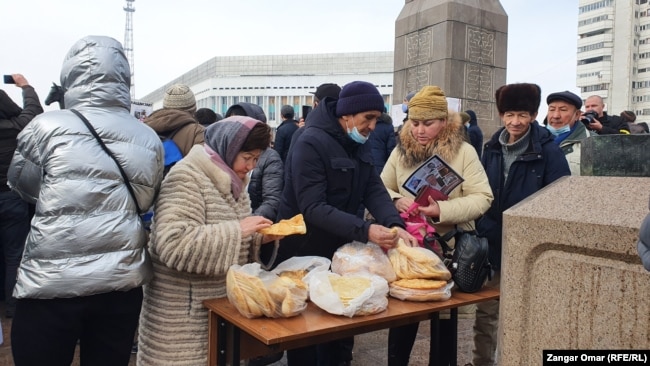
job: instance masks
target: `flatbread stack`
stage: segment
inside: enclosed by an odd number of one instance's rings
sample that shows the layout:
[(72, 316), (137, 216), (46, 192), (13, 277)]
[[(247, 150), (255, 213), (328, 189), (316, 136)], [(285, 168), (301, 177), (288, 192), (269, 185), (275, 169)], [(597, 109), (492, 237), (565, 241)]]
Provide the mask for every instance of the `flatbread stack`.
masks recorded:
[(359, 296), (371, 286), (371, 282), (369, 278), (354, 276), (330, 276), (329, 279), (331, 285), (334, 292), (337, 293), (341, 301), (346, 307), (349, 306), (351, 301)]
[(452, 281), (421, 279), (403, 279), (392, 282), (389, 286), (390, 295), (401, 300), (418, 301), (441, 301), (448, 300), (451, 296), (451, 287), (454, 285)]
[(307, 306), (306, 301), (308, 294), (307, 287), (301, 278), (291, 278), (287, 276), (280, 276), (273, 282), (269, 288), (269, 292), (276, 305), (276, 311), (280, 317), (291, 317), (297, 315), (303, 311)]
[(388, 255), (391, 263), (396, 274), (399, 279), (427, 279), (442, 280), (446, 281), (451, 279), (451, 274), (442, 261), (435, 253), (427, 249), (419, 247), (411, 247), (405, 244), (402, 239), (399, 239), (398, 244), (395, 248), (389, 250)]
[(306, 234), (306, 225), (302, 214), (298, 214), (290, 219), (281, 220), (267, 228), (261, 229), (257, 232), (266, 235), (287, 236), (297, 234)]
[(402, 300), (417, 301), (442, 301), (450, 298), (453, 285), (453, 281), (449, 281), (451, 278), (451, 274), (442, 261), (436, 254), (427, 249), (419, 247), (409, 247), (400, 239), (396, 248), (389, 250), (388, 254), (392, 265), (399, 279), (390, 283), (389, 288), (389, 294), (394, 297)]
[[(387, 301), (373, 301), (377, 298), (376, 294), (361, 303), (359, 301), (369, 289), (375, 290), (371, 278), (364, 276), (359, 276), (349, 275), (345, 276), (329, 275), (329, 281), (332, 289), (338, 296), (345, 309), (356, 308), (353, 313), (353, 316), (361, 316), (375, 314), (385, 310), (387, 305)], [(383, 300), (387, 298), (385, 293), (379, 298)], [(375, 276), (375, 278), (380, 279), (386, 283), (385, 281), (379, 277)]]
[(306, 285), (301, 281), (285, 276), (277, 276), (267, 272), (265, 277), (268, 281), (268, 287), (262, 279), (258, 276), (247, 273), (238, 266), (232, 266), (228, 271), (226, 280), (227, 296), (231, 304), (245, 317), (252, 318), (264, 316), (273, 318), (282, 317), (290, 317), (298, 314), (305, 309), (308, 292)]
[(377, 275), (385, 279), (389, 282), (396, 280), (396, 275), (388, 258), (384, 252), (378, 245), (371, 242), (367, 243), (355, 242), (348, 243), (337, 249), (332, 258), (331, 267), (332, 272), (342, 275), (367, 273)]

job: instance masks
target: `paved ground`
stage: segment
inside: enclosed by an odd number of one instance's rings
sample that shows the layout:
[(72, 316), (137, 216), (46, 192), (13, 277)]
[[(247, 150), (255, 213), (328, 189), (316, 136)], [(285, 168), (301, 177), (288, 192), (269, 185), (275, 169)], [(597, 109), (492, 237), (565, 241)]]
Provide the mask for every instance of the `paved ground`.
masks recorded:
[[(388, 331), (384, 330), (360, 335), (355, 338), (354, 359), (352, 364), (356, 366), (377, 366), (386, 365), (386, 348)], [(472, 331), (473, 319), (460, 319), (458, 325), (458, 365), (464, 365), (471, 361), (472, 337)], [(428, 351), (429, 329), (428, 322), (422, 322), (420, 326), (417, 339), (411, 357), (410, 366), (423, 366), (428, 365)], [(11, 354), (10, 337), (11, 320), (4, 317), (4, 304), (0, 302), (0, 310), (4, 339), (4, 344), (0, 346), (0, 366), (10, 366), (14, 364)], [(273, 366), (286, 366), (286, 358), (273, 364)], [(135, 366), (135, 355), (133, 355), (128, 366)], [(80, 366), (76, 358), (71, 366)]]
[[(355, 347), (353, 353), (353, 360), (352, 365), (357, 366), (379, 366), (386, 365), (386, 349), (388, 334), (388, 330), (383, 330), (375, 332), (363, 334), (355, 337)], [(457, 364), (462, 366), (471, 361), (472, 348), (473, 344), (472, 337), (472, 333), (473, 319), (460, 319), (458, 323), (458, 355)], [(411, 355), (410, 366), (428, 366), (429, 330), (429, 322), (422, 322), (419, 328), (418, 335)], [(273, 366), (286, 366), (286, 357), (281, 360), (271, 365)]]

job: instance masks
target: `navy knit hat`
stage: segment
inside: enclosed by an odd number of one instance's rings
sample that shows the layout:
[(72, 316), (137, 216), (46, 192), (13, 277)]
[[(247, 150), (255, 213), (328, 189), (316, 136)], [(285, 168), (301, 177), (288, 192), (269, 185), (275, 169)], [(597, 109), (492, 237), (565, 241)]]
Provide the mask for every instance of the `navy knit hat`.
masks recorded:
[(360, 81), (354, 81), (345, 85), (340, 92), (336, 108), (336, 113), (337, 117), (369, 111), (375, 111), (384, 112), (385, 109), (384, 100), (376, 87), (368, 82)]

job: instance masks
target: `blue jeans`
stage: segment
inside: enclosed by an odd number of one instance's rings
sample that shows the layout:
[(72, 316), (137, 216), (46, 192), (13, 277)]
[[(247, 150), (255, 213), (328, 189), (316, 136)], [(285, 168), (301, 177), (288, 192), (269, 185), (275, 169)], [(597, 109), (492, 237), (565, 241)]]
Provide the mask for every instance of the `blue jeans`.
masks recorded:
[(9, 309), (15, 307), (15, 301), (11, 295), (16, 282), (17, 270), (21, 260), (26, 238), (30, 228), (31, 217), (28, 203), (24, 201), (15, 193), (11, 191), (2, 191), (0, 194), (0, 245), (3, 249), (5, 274), (4, 289), (6, 302)]

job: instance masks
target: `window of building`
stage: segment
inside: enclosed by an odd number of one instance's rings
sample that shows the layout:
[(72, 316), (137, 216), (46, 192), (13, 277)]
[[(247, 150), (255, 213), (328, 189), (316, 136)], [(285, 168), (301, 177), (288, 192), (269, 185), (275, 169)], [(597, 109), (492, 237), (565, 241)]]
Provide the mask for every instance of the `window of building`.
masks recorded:
[(579, 8), (579, 13), (581, 14), (587, 12), (592, 11), (606, 7), (608, 7), (612, 6), (614, 1), (612, 0), (602, 0), (597, 2), (583, 6)]
[(581, 47), (578, 48), (578, 53), (580, 53), (598, 49), (604, 48), (604, 42), (599, 42), (594, 44), (588, 45)]

